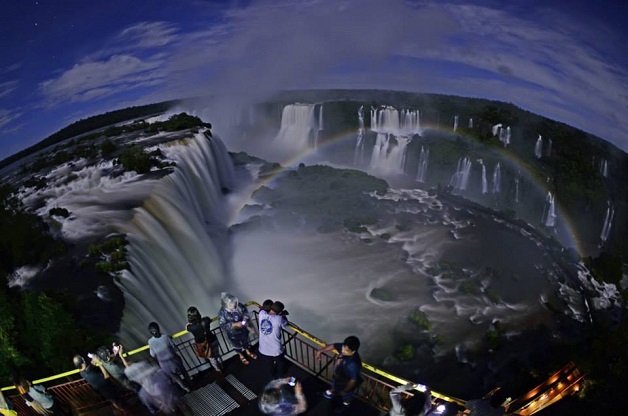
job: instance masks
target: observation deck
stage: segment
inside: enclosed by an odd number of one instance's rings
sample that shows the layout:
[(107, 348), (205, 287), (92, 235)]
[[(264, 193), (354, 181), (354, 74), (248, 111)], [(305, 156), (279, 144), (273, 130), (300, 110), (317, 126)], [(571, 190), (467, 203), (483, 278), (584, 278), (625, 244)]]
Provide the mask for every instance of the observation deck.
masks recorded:
[[(364, 362), (362, 372), (363, 381), (357, 391), (357, 397), (347, 409), (341, 403), (323, 398), (322, 394), (327, 388), (333, 372), (334, 355), (325, 353), (316, 361), (315, 353), (325, 342), (308, 333), (291, 322), (282, 332), (282, 340), (285, 347), (285, 356), (289, 363), (286, 376), (295, 376), (302, 384), (308, 405), (305, 415), (346, 415), (375, 416), (389, 411), (391, 405), (389, 394), (392, 389), (409, 381)], [(240, 416), (261, 415), (257, 404), (258, 394), (269, 380), (253, 359), (247, 367), (241, 363), (227, 338), (218, 325), (216, 316), (212, 321), (211, 330), (218, 338), (224, 367), (222, 372), (217, 372), (204, 360), (195, 356), (192, 336), (186, 330), (173, 335), (178, 351), (193, 381), (193, 389), (183, 397), (185, 401), (195, 415), (219, 416), (224, 415)], [(95, 392), (80, 376), (77, 369), (65, 373), (34, 381), (33, 384), (44, 384), (67, 414), (97, 416), (107, 416), (116, 414), (110, 404)], [(526, 394), (508, 403), (507, 414), (525, 416), (532, 415), (564, 397), (575, 393), (582, 388), (583, 377), (573, 363), (569, 363)], [(463, 415), (466, 401), (432, 390), (433, 415)], [(7, 400), (11, 402), (18, 415), (38, 415), (17, 393), (13, 385), (1, 389)], [(156, 362), (150, 355), (146, 345), (125, 353), (129, 363), (144, 360), (156, 366)], [(142, 416), (151, 414), (132, 393), (125, 393), (129, 414)], [(254, 325), (257, 328), (259, 304), (255, 302), (247, 302)], [(251, 331), (252, 345), (257, 342), (257, 332)]]

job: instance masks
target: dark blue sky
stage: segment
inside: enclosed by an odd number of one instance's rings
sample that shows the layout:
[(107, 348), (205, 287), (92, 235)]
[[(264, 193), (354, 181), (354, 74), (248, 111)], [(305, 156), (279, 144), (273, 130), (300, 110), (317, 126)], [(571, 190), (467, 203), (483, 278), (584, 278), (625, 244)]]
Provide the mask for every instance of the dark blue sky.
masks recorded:
[(522, 1), (504, 6), (502, 1), (412, 1), (380, 0), (185, 1), (27, 1), (1, 0), (0, 32), (0, 159), (35, 143), (75, 120), (113, 109), (181, 97), (214, 94), (229, 100), (261, 98), (281, 88), (385, 88), (489, 98), (511, 102), (528, 110), (574, 125), (628, 149), (628, 125), (625, 114), (628, 107), (628, 33), (622, 24), (628, 10), (624, 2), (606, 2), (602, 8), (589, 1), (552, 2)]

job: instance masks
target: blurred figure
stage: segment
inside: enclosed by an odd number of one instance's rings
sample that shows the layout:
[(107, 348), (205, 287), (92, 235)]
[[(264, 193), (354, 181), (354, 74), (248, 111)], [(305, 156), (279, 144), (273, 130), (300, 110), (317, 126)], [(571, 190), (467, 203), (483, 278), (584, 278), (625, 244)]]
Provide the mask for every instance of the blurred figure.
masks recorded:
[(181, 357), (177, 354), (173, 339), (170, 335), (165, 335), (161, 334), (159, 325), (155, 322), (151, 322), (147, 327), (152, 336), (148, 341), (150, 355), (156, 359), (162, 371), (169, 376), (172, 381), (180, 386), (185, 392), (190, 392), (191, 381), (186, 371)]
[(466, 402), (465, 407), (471, 411), (467, 414), (470, 416), (501, 416), (505, 414), (505, 409), (502, 405), (506, 399), (506, 395), (502, 389), (500, 388), (493, 390), (486, 398), (470, 400)]
[(334, 370), (330, 387), (324, 394), (325, 398), (331, 399), (336, 396), (340, 396), (344, 406), (349, 406), (355, 394), (355, 391), (361, 381), (361, 374), (362, 363), (358, 350), (360, 346), (360, 340), (355, 336), (349, 336), (341, 343), (329, 344), (316, 352), (315, 357), (318, 361), (322, 353), (335, 350), (339, 354), (335, 357)]
[(289, 313), (285, 310), (283, 302), (277, 301), (272, 303), (269, 311), (261, 310), (259, 313), (259, 338), (258, 351), (260, 354), (260, 361), (263, 365), (270, 378), (284, 375), (286, 368), (286, 364), (284, 356), (284, 347), (281, 338), (282, 328), (286, 327), (288, 322), (286, 316)]
[(260, 397), (258, 405), (261, 412), (268, 415), (279, 416), (291, 416), (305, 412), (307, 408), (307, 403), (302, 388), (301, 383), (297, 382), (295, 383), (293, 378), (284, 378), (270, 381), (265, 387)]
[(152, 366), (145, 361), (141, 361), (130, 365), (124, 370), (128, 378), (142, 387), (138, 392), (138, 396), (143, 405), (152, 413), (161, 412), (167, 414), (171, 414), (177, 411), (183, 411), (188, 409), (186, 404), (182, 400), (182, 395), (178, 389), (171, 382), (169, 377), (162, 371), (158, 368)]
[(46, 415), (61, 414), (60, 409), (55, 404), (54, 397), (49, 393), (43, 385), (38, 385), (34, 386), (30, 381), (22, 377), (15, 383), (18, 391), (23, 399), (25, 400), (26, 404), (39, 414)]
[[(425, 386), (409, 383), (405, 385), (398, 386), (391, 390), (390, 395), (392, 406), (389, 413), (390, 416), (423, 416), (427, 415), (431, 408), (431, 395)], [(411, 391), (413, 395), (408, 395), (404, 393)]]
[(195, 352), (198, 357), (208, 359), (212, 366), (216, 371), (220, 372), (222, 367), (218, 359), (220, 356), (218, 337), (210, 330), (211, 320), (208, 316), (202, 317), (200, 313), (196, 307), (190, 306), (187, 311), (187, 317), (188, 323), (185, 329), (189, 332), (193, 334), (195, 343)]
[[(123, 349), (122, 345), (118, 345), (117, 354), (112, 354), (107, 347), (104, 346), (98, 347), (96, 355), (92, 360), (97, 365), (101, 365), (109, 374), (113, 379), (125, 388), (134, 392), (139, 391), (139, 386), (129, 380), (125, 374), (126, 361), (122, 353)], [(116, 361), (117, 356), (122, 362)]]
[(223, 292), (221, 296), (221, 300), (222, 306), (219, 312), (219, 322), (222, 329), (227, 335), (235, 350), (238, 354), (241, 362), (246, 366), (250, 363), (244, 355), (245, 352), (248, 357), (255, 360), (258, 356), (250, 351), (249, 332), (247, 327), (250, 323), (250, 316), (246, 306), (239, 302), (237, 297), (227, 293)]
[(122, 401), (114, 386), (109, 380), (111, 377), (107, 371), (102, 366), (99, 359), (98, 361), (98, 365), (94, 359), (95, 355), (92, 353), (91, 361), (89, 365), (81, 355), (75, 355), (73, 358), (73, 363), (76, 368), (80, 370), (81, 377), (87, 381), (96, 392), (111, 403), (114, 409), (124, 414), (127, 414)]
[(1, 391), (0, 392), (0, 415), (5, 416), (17, 416), (17, 412), (11, 409), (9, 405), (5, 399)]

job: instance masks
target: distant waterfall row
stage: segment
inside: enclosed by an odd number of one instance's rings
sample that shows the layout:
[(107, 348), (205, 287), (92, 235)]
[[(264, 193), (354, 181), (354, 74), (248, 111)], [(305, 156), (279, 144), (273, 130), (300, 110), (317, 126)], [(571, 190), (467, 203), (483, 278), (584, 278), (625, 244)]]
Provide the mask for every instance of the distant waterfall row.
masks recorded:
[(142, 207), (135, 210), (133, 219), (121, 229), (127, 236), (129, 244), (127, 257), (132, 271), (124, 274), (119, 284), (124, 293), (125, 307), (121, 330), (122, 339), (145, 341), (145, 329), (148, 322), (157, 321), (166, 333), (172, 333), (182, 328), (185, 322), (185, 311), (191, 304), (208, 314), (217, 312), (205, 308), (219, 305), (219, 295), (229, 274), (227, 259), (229, 255), (226, 228), (227, 216), (223, 192), (234, 187), (233, 165), (224, 145), (216, 138), (210, 138), (199, 132), (185, 144), (161, 149), (165, 154), (177, 162), (173, 173), (161, 179), (152, 194)]

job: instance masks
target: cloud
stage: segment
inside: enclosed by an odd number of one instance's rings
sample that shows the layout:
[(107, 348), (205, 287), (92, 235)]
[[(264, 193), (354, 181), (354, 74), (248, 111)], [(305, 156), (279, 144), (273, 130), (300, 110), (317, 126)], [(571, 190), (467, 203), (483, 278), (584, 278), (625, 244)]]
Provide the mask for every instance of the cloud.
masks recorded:
[(0, 98), (6, 97), (10, 94), (16, 89), (18, 85), (18, 81), (16, 80), (11, 80), (13, 81), (1, 82), (0, 83)]
[(70, 69), (62, 73), (59, 77), (45, 81), (40, 84), (40, 90), (52, 104), (67, 100), (73, 102), (80, 102), (136, 88), (148, 82), (154, 82), (163, 79), (163, 74), (160, 70), (163, 63), (159, 58), (143, 60), (131, 55), (113, 55), (107, 59), (98, 61), (86, 61), (75, 65)]
[(118, 35), (117, 40), (133, 48), (147, 48), (162, 47), (174, 41), (176, 37), (177, 28), (172, 24), (165, 22), (148, 22), (144, 21), (131, 26), (125, 29)]
[[(23, 113), (21, 110), (11, 110), (0, 108), (0, 129), (1, 129), (8, 124), (14, 120), (20, 117)], [(5, 130), (1, 130), (5, 133), (8, 132)]]

